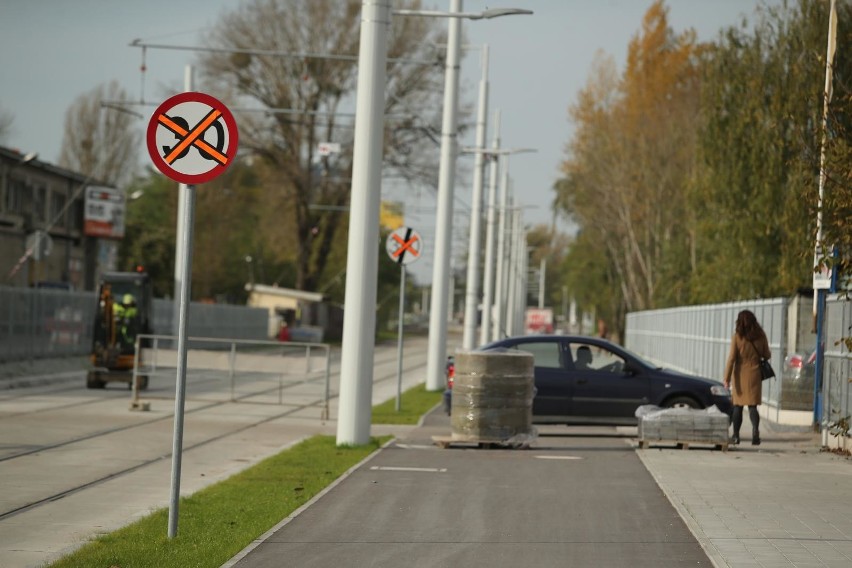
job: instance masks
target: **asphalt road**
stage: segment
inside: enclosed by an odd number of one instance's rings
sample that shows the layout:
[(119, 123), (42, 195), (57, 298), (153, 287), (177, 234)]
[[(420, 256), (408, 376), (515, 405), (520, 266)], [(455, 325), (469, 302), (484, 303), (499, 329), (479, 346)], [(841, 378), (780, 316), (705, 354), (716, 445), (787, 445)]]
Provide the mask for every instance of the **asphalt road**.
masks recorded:
[(544, 426), (529, 449), (489, 449), (462, 445), (441, 449), (433, 443), (432, 436), (450, 435), (449, 418), (437, 411), (430, 414), (424, 424), (368, 460), (294, 518), (284, 522), (255, 547), (229, 564), (238, 568), (276, 568), (287, 565), (306, 567), (375, 567), (614, 566), (635, 567), (710, 566), (709, 559), (628, 443), (635, 435), (635, 429)]

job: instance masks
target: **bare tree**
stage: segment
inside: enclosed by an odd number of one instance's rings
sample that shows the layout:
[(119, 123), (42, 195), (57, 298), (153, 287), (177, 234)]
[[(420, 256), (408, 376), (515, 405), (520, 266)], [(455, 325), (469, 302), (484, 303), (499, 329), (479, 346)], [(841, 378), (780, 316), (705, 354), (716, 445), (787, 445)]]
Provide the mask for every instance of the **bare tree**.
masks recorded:
[(107, 84), (102, 84), (90, 91), (79, 96), (66, 111), (62, 146), (59, 162), (62, 166), (90, 176), (94, 179), (120, 188), (132, 179), (136, 171), (141, 133), (135, 127), (135, 118), (130, 114), (111, 108), (104, 107), (102, 103), (106, 101), (121, 103), (129, 100), (127, 93), (115, 80)]
[[(279, 227), (291, 221), (289, 241), (297, 262), (296, 288), (317, 290), (332, 247), (343, 229), (340, 210), (348, 206), (352, 160), (355, 91), (361, 15), (361, 0), (254, 0), (223, 16), (209, 37), (209, 46), (230, 50), (209, 53), (202, 58), (201, 67), (206, 80), (216, 92), (239, 108), (253, 108), (258, 112), (237, 112), (241, 148), (261, 157), (274, 183), (268, 189), (268, 203), (287, 204), (286, 209), (271, 210)], [(411, 180), (435, 180), (437, 148), (430, 135), (440, 121), (443, 68), (441, 52), (435, 46), (444, 39), (434, 19), (397, 17), (389, 27), (384, 164), (388, 174)], [(340, 144), (340, 153), (320, 155), (317, 144), (327, 142)], [(404, 0), (405, 7), (419, 8), (419, 1)]]
[(5, 141), (9, 136), (11, 132), (14, 117), (11, 113), (0, 108), (0, 141)]

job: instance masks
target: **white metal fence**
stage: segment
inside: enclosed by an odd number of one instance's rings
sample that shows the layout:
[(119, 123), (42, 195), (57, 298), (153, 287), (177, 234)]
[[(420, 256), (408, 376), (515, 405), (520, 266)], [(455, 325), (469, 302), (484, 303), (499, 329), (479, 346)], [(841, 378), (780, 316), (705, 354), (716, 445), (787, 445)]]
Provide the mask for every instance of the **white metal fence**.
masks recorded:
[(827, 423), (832, 423), (844, 418), (848, 424), (852, 411), (852, 393), (850, 393), (850, 382), (852, 382), (852, 356), (841, 339), (852, 336), (852, 302), (846, 300), (840, 296), (835, 296), (828, 299), (826, 313), (825, 351), (823, 377), (823, 400), (825, 401), (823, 419)]
[[(187, 387), (187, 399), (192, 400), (247, 402), (321, 408), (321, 419), (328, 419), (330, 395), (330, 346), (326, 344), (268, 341), (257, 341), (199, 337), (187, 337), (186, 369)], [(138, 403), (140, 397), (138, 377), (143, 376), (148, 387), (145, 398), (169, 397), (173, 395), (179, 351), (173, 348), (176, 338), (170, 335), (153, 335), (141, 334), (137, 337), (132, 382), (132, 401)]]
[[(731, 337), (734, 331), (737, 313), (743, 309), (752, 309), (768, 336), (776, 378), (763, 382), (763, 402), (769, 404), (776, 414), (772, 418), (779, 422), (789, 421), (792, 417), (780, 415), (786, 410), (813, 412), (812, 382), (802, 391), (801, 385), (783, 379), (785, 357), (792, 351), (808, 353), (814, 345), (800, 345), (803, 336), (802, 329), (811, 325), (807, 304), (802, 311), (785, 298), (694, 306), (629, 313), (626, 320), (625, 347), (658, 364), (692, 374), (722, 380)], [(852, 372), (852, 360), (840, 338), (852, 335), (852, 304), (839, 296), (833, 296), (827, 301), (823, 389), (827, 421), (847, 416), (852, 412), (849, 383)], [(806, 413), (799, 420), (810, 421)], [(806, 402), (802, 407), (803, 394)]]

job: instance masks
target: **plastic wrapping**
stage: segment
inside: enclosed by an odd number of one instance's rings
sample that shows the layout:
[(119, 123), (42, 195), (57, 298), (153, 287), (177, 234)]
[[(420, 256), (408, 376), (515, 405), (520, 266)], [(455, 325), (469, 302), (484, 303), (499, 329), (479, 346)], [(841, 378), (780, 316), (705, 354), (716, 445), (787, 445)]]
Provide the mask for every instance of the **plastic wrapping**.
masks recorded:
[(722, 444), (728, 442), (728, 433), (729, 417), (723, 413), (714, 405), (705, 409), (671, 408), (663, 408), (653, 405), (642, 405), (635, 411), (635, 415), (638, 419), (638, 435), (640, 441), (661, 440), (683, 442), (701, 442), (717, 444)]
[(635, 412), (635, 417), (646, 420), (661, 420), (668, 416), (695, 416), (696, 413), (703, 414), (717, 414), (726, 417), (728, 416), (720, 411), (715, 404), (705, 409), (673, 408), (665, 408), (650, 404), (639, 406)]
[(460, 352), (455, 355), (455, 376), (453, 390), (451, 420), (453, 440), (497, 443), (516, 446), (529, 444), (538, 434), (532, 424), (532, 402), (534, 394), (534, 359), (531, 354), (517, 351), (497, 352)]

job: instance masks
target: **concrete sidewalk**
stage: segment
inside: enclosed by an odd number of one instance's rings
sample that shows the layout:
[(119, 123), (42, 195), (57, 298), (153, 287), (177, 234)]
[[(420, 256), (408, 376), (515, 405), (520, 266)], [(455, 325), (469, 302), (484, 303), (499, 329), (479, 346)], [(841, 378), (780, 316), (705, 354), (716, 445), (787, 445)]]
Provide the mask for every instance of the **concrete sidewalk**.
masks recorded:
[[(821, 451), (818, 434), (781, 432), (776, 434), (764, 420), (761, 424), (762, 445), (752, 447), (748, 441), (726, 453), (716, 451), (664, 449), (637, 450), (639, 457), (717, 567), (848, 567), (852, 565), (852, 462), (849, 458)], [(742, 432), (751, 432), (746, 419)]]

